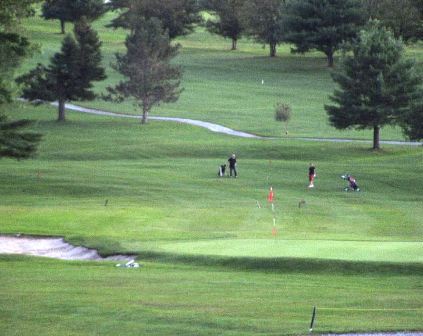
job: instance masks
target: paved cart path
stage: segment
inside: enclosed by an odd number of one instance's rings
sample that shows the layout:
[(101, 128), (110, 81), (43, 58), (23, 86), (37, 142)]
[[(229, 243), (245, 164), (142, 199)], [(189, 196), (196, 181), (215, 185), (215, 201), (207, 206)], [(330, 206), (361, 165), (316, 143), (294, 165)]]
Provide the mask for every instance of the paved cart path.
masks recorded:
[[(277, 138), (257, 136), (257, 135), (231, 129), (227, 127), (220, 125), (208, 122), (185, 118), (152, 116), (149, 116), (149, 119), (153, 120), (177, 122), (202, 127), (214, 132), (245, 138), (264, 139), (272, 140), (280, 138)], [(73, 111), (84, 113), (115, 117), (140, 119), (141, 116), (116, 113), (101, 110), (82, 107), (74, 104), (66, 104), (66, 109)], [(291, 137), (288, 139), (298, 140), (320, 142), (333, 142), (342, 143), (346, 142), (365, 143), (372, 143), (371, 141), (367, 140), (344, 139), (340, 138), (319, 138)], [(381, 140), (380, 144), (418, 146), (422, 144), (420, 142), (392, 141), (385, 141)], [(57, 103), (52, 103), (52, 105), (57, 106)]]

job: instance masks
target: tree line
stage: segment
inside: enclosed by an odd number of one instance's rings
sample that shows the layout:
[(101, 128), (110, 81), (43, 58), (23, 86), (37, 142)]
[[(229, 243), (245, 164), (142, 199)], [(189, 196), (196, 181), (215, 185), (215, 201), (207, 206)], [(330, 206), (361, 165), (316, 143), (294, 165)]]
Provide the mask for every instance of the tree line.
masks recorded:
[[(231, 39), (231, 49), (237, 49), (237, 41), (244, 35), (269, 46), (269, 55), (274, 58), (279, 43), (292, 43), (292, 52), (301, 53), (317, 49), (325, 54), (330, 68), (334, 65), (334, 53), (341, 49), (344, 54), (339, 67), (332, 75), (338, 87), (331, 97), (332, 105), (325, 106), (331, 124), (338, 128), (372, 128), (374, 132), (374, 148), (379, 148), (379, 130), (383, 125), (394, 124), (402, 126), (405, 134), (411, 139), (422, 139), (422, 80), (412, 61), (404, 59), (404, 42), (422, 39), (422, 0), (160, 0), (111, 0), (105, 4), (103, 0), (3, 0), (0, 4), (0, 104), (10, 101), (13, 84), (10, 79), (22, 60), (31, 54), (32, 47), (27, 38), (16, 32), (21, 19), (34, 14), (33, 3), (42, 2), (42, 17), (59, 20), (62, 33), (65, 33), (65, 22), (74, 22), (74, 33), (65, 35), (61, 48), (50, 60), (48, 65), (38, 64), (34, 69), (18, 78), (17, 83), (22, 86), (22, 97), (32, 101), (58, 101), (58, 121), (65, 121), (65, 103), (70, 100), (91, 100), (97, 97), (92, 82), (106, 79), (105, 70), (102, 66), (101, 42), (90, 24), (108, 11), (115, 11), (116, 16), (107, 26), (127, 30), (126, 52), (117, 54), (112, 67), (124, 76), (120, 82), (107, 88), (107, 94), (102, 94), (102, 98), (118, 102), (130, 97), (134, 98), (142, 113), (142, 123), (147, 122), (149, 111), (161, 102), (175, 102), (182, 91), (180, 84), (183, 70), (169, 62), (178, 54), (179, 46), (173, 42), (176, 37), (191, 33), (201, 23), (211, 32)], [(0, 156), (29, 157), (34, 151), (42, 135), (20, 129), (31, 124), (25, 120), (10, 122), (0, 115)], [(213, 14), (211, 19), (204, 21), (200, 10), (206, 10)], [(387, 8), (395, 8), (397, 16), (393, 16)]]

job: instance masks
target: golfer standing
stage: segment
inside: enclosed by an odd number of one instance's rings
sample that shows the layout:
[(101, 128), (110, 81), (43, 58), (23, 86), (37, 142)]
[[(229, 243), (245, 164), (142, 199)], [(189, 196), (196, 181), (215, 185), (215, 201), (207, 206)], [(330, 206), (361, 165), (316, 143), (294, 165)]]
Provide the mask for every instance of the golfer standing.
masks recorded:
[(236, 167), (237, 163), (236, 162), (236, 158), (235, 154), (232, 154), (230, 158), (228, 160), (230, 170), (230, 174), (231, 178), (233, 173), (234, 173), (234, 177), (237, 178), (237, 174)]
[(316, 169), (314, 164), (312, 163), (310, 163), (308, 175), (309, 177), (309, 188), (313, 188), (314, 186), (314, 180), (316, 175), (315, 170)]

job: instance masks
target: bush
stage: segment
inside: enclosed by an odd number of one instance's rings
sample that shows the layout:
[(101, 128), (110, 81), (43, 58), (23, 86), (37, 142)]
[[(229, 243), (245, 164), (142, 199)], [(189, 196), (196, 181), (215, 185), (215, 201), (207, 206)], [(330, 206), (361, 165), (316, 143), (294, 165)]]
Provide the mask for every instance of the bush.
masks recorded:
[(285, 134), (288, 134), (287, 126), (289, 121), (291, 117), (291, 111), (292, 113), (291, 107), (287, 104), (283, 103), (279, 102), (281, 103), (277, 103), (275, 109), (275, 119), (276, 121), (280, 121), (285, 123)]
[(288, 104), (282, 103), (277, 103), (275, 109), (275, 120), (277, 121), (286, 122), (286, 124), (289, 120), (291, 116), (291, 112), (292, 112), (291, 108)]

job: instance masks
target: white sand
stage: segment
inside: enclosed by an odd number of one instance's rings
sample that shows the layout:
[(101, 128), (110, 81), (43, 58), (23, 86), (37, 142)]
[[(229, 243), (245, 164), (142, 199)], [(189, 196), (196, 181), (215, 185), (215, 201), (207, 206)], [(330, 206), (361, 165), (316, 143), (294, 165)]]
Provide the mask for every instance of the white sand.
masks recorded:
[(128, 261), (134, 259), (134, 256), (129, 256), (119, 255), (102, 258), (96, 250), (83, 247), (77, 247), (65, 242), (63, 238), (39, 238), (24, 236), (0, 236), (0, 254), (19, 254), (37, 256), (68, 260), (111, 260)]

